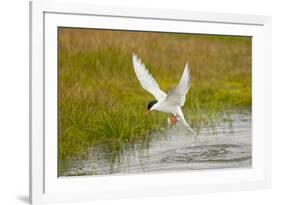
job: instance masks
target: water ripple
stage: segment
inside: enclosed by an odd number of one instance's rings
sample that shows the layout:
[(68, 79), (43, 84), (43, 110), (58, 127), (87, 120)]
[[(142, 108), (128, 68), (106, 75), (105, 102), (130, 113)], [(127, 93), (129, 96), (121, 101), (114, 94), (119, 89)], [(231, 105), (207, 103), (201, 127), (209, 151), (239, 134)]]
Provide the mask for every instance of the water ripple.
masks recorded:
[(201, 129), (199, 134), (200, 140), (200, 145), (197, 144), (193, 145), (194, 142), (192, 137), (180, 124), (157, 137), (152, 137), (152, 139), (147, 145), (139, 144), (135, 144), (125, 147), (118, 153), (113, 152), (104, 147), (96, 148), (90, 148), (85, 158), (79, 158), (70, 160), (66, 167), (65, 172), (61, 175), (65, 176), (82, 175), (101, 175), (123, 173), (160, 172), (170, 171), (211, 169), (236, 168), (250, 167), (252, 159), (251, 140), (251, 115), (235, 115), (230, 127), (229, 122), (225, 122), (218, 124), (215, 128), (211, 127), (206, 127)]

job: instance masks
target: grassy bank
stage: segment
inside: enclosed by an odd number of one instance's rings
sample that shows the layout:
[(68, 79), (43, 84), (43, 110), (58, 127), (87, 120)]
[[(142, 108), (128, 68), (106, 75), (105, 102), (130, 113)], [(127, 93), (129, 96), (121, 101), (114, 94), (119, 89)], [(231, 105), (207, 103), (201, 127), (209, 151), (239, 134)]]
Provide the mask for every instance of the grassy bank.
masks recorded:
[(187, 119), (196, 130), (205, 123), (209, 123), (218, 118), (217, 114), (231, 110), (251, 109), (251, 39), (246, 37), (234, 37), (174, 34), (111, 31), (61, 28), (59, 32), (59, 159), (62, 160), (82, 154), (85, 148), (103, 144), (111, 146), (113, 150), (117, 150), (125, 144), (149, 140), (149, 133), (164, 128), (167, 120), (167, 115), (160, 113), (155, 113), (148, 117), (144, 116), (147, 102), (153, 100), (152, 96), (142, 89), (134, 73), (131, 59), (133, 51), (139, 55), (149, 70), (155, 77), (161, 88), (165, 91), (175, 87), (181, 76), (185, 63), (189, 62), (192, 78), (192, 85), (187, 97), (186, 103), (183, 109)]

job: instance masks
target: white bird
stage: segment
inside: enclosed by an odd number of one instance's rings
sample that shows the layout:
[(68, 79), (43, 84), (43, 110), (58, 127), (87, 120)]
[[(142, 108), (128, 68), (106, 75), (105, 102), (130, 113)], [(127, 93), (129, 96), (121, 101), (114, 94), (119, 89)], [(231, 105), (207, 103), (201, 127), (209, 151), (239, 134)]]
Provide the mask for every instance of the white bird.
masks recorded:
[(166, 94), (164, 91), (162, 91), (156, 81), (146, 68), (139, 58), (133, 53), (132, 59), (135, 72), (138, 79), (142, 87), (153, 95), (157, 100), (150, 101), (147, 106), (147, 112), (155, 110), (156, 111), (172, 114), (172, 123), (175, 124), (177, 117), (181, 120), (185, 128), (189, 130), (196, 136), (194, 132), (186, 121), (182, 112), (181, 107), (184, 106), (186, 95), (191, 85), (191, 77), (187, 62), (186, 64), (181, 78), (177, 86)]

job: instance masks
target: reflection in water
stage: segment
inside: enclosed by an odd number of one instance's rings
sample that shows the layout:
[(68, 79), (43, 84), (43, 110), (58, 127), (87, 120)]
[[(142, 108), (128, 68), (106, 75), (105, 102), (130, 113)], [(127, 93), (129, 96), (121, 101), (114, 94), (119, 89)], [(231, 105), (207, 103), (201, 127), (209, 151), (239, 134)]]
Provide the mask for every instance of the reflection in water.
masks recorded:
[(68, 162), (61, 176), (88, 175), (98, 175), (131, 173), (158, 172), (186, 170), (218, 169), (221, 168), (239, 168), (251, 166), (251, 118), (250, 114), (237, 114), (232, 116), (232, 120), (217, 123), (215, 127), (205, 127), (201, 129), (199, 135), (200, 143), (194, 143), (191, 134), (187, 132), (180, 122), (174, 127), (165, 132), (158, 135), (151, 136), (151, 140), (146, 143), (130, 145), (119, 150), (115, 150), (104, 147), (94, 148), (89, 150), (85, 158), (81, 159), (80, 158), (74, 159)]

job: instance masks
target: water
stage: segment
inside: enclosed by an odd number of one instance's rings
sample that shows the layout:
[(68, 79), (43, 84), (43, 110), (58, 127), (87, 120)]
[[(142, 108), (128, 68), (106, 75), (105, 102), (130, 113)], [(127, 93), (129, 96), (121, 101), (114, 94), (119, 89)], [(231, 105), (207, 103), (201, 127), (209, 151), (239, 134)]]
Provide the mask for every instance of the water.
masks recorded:
[(236, 114), (231, 117), (232, 120), (218, 122), (215, 126), (205, 127), (201, 129), (199, 134), (200, 142), (196, 143), (192, 137), (191, 133), (187, 132), (180, 122), (166, 132), (156, 135), (151, 136), (151, 140), (146, 143), (132, 145), (125, 147), (116, 153), (104, 147), (97, 148), (88, 150), (86, 157), (74, 159), (68, 162), (61, 176), (88, 175), (98, 175), (117, 174), (136, 173), (159, 172), (190, 170), (215, 169), (230, 168), (242, 168), (251, 167), (251, 118), (250, 114)]

